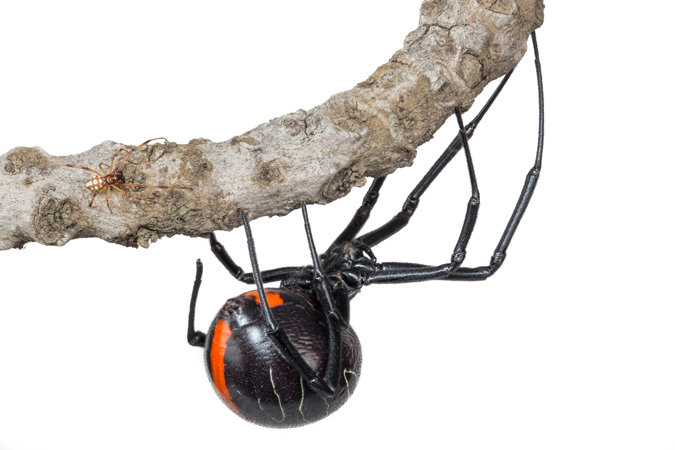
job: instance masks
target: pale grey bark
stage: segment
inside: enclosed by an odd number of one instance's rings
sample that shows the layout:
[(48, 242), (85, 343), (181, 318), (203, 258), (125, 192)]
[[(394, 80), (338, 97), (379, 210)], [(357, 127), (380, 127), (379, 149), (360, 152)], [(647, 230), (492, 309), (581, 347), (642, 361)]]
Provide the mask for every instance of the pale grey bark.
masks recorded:
[(39, 147), (17, 147), (0, 157), (0, 249), (18, 248), (33, 240), (47, 245), (63, 245), (71, 239), (94, 236), (117, 244), (146, 247), (160, 236), (179, 234), (202, 237), (214, 230), (229, 230), (241, 224), (238, 211), (244, 209), (251, 218), (287, 214), (304, 202), (325, 204), (347, 194), (353, 186), (363, 186), (366, 177), (381, 177), (413, 162), (417, 147), (430, 139), (457, 107), (466, 111), (486, 85), (515, 67), (526, 51), (528, 35), (543, 23), (543, 0), (426, 0), (421, 7), (419, 27), (407, 35), (402, 49), (355, 88), (338, 94), (310, 110), (298, 110), (265, 123), (226, 142), (215, 143), (201, 138), (185, 144), (160, 143), (137, 150), (122, 168), (128, 183), (187, 186), (193, 190), (163, 189), (133, 190), (132, 195), (154, 200), (154, 204), (126, 198), (116, 191), (110, 193), (111, 215), (105, 204), (105, 194), (99, 194), (92, 208), (88, 207), (92, 194), (83, 184), (94, 173), (65, 167), (44, 169), (51, 164), (71, 164), (99, 170), (99, 163), (109, 164), (113, 154), (122, 147), (131, 148), (108, 140), (80, 154), (54, 158)]

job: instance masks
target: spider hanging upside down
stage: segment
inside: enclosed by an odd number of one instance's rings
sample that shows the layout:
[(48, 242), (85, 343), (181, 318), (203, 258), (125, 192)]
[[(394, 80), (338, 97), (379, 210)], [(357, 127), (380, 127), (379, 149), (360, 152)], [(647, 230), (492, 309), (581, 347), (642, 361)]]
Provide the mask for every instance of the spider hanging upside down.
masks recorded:
[[(347, 226), (323, 254), (318, 254), (312, 237), (305, 202), (302, 209), (312, 264), (302, 267), (287, 267), (260, 271), (247, 214), (241, 210), (241, 218), (246, 232), (252, 271), (246, 274), (234, 261), (212, 233), (210, 238), (211, 250), (233, 277), (242, 282), (255, 285), (257, 289), (227, 300), (214, 319), (207, 334), (195, 329), (195, 310), (203, 269), (201, 261), (197, 260), (197, 272), (189, 308), (187, 340), (190, 345), (203, 348), (207, 372), (215, 391), (229, 408), (243, 418), (259, 425), (271, 427), (293, 427), (308, 424), (326, 417), (344, 404), (356, 387), (361, 368), (361, 349), (358, 338), (349, 323), (351, 299), (365, 286), (372, 284), (406, 283), (439, 280), (482, 281), (495, 274), (504, 262), (507, 249), (532, 197), (542, 166), (544, 114), (543, 87), (535, 34), (532, 34), (539, 99), (539, 129), (535, 163), (528, 173), (518, 201), (488, 265), (477, 267), (462, 266), (478, 214), (479, 194), (468, 142), (476, 127), (511, 75), (507, 74), (480, 113), (465, 128), (459, 108), (455, 109), (460, 133), (409, 195), (400, 212), (385, 224), (365, 234), (359, 234), (376, 202), (385, 177), (376, 179), (366, 194), (361, 206)], [(449, 262), (438, 266), (403, 262), (377, 262), (371, 249), (400, 231), (407, 225), (418, 205), (421, 196), (449, 162), (464, 147), (471, 187), (471, 195), (460, 234)], [(263, 283), (281, 281), (280, 288), (265, 288)]]
[[(138, 197), (124, 191), (119, 186), (142, 188), (175, 189), (186, 189), (190, 190), (193, 188), (176, 186), (144, 185), (131, 183), (127, 183), (120, 168), (127, 160), (132, 153), (152, 141), (166, 138), (155, 138), (146, 141), (132, 150), (128, 151), (123, 147), (113, 155), (110, 165), (110, 170), (106, 173), (103, 167), (104, 163), (99, 164), (100, 172), (90, 168), (86, 167), (68, 164), (52, 165), (44, 168), (68, 167), (81, 169), (96, 173), (96, 176), (88, 180), (85, 185), (87, 189), (95, 191), (93, 196), (89, 204), (89, 208), (93, 206), (93, 202), (97, 194), (107, 190), (106, 195), (106, 203), (111, 213), (112, 213), (109, 203), (109, 196), (111, 188), (120, 191), (124, 196), (140, 200), (155, 203), (153, 200)], [(122, 151), (127, 151), (126, 155), (118, 165), (114, 166), (115, 159)]]

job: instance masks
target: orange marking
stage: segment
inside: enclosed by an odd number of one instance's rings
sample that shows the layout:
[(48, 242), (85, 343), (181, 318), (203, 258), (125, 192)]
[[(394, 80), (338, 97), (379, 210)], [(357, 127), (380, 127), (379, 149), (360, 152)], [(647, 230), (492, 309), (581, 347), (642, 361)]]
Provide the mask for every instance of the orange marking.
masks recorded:
[(221, 319), (216, 324), (213, 337), (210, 354), (211, 372), (214, 384), (222, 399), (231, 410), (242, 417), (243, 416), (237, 409), (232, 402), (231, 397), (227, 388), (225, 377), (225, 364), (224, 359), (227, 345), (227, 341), (231, 335), (231, 331), (227, 322)]
[[(265, 289), (265, 293), (270, 307), (274, 307), (283, 304), (283, 301), (278, 291), (270, 289)], [(260, 303), (260, 300), (257, 291), (251, 291), (246, 293), (242, 294), (242, 296), (250, 296), (254, 297), (256, 302)]]

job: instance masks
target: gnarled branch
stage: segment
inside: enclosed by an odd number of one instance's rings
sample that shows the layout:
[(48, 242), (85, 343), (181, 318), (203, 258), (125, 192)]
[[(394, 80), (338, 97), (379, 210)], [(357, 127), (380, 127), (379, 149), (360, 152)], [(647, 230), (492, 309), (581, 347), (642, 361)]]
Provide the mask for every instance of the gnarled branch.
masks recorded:
[(402, 49), (355, 88), (332, 96), (328, 101), (307, 111), (299, 110), (270, 121), (225, 142), (216, 143), (198, 138), (186, 144), (162, 143), (138, 149), (122, 168), (128, 183), (187, 186), (193, 190), (163, 189), (133, 190), (132, 195), (153, 200), (148, 203), (123, 197), (118, 191), (112, 191), (110, 202), (114, 215), (107, 210), (104, 198), (97, 198), (93, 208), (88, 207), (92, 193), (84, 187), (88, 172), (64, 167), (45, 169), (49, 165), (70, 164), (98, 169), (100, 163), (108, 164), (113, 154), (124, 146), (108, 140), (83, 153), (55, 158), (39, 148), (17, 147), (0, 157), (0, 249), (19, 248), (32, 240), (49, 245), (62, 245), (74, 238), (97, 237), (121, 245), (146, 247), (160, 236), (179, 234), (202, 237), (214, 230), (229, 230), (241, 224), (238, 210), (244, 209), (251, 218), (285, 214), (299, 207), (301, 202), (325, 204), (347, 194), (353, 186), (364, 185), (366, 177), (380, 177), (412, 163), (418, 146), (428, 141), (457, 107), (466, 111), (488, 83), (513, 69), (524, 55), (529, 34), (543, 23), (543, 0), (425, 0), (421, 7), (419, 27), (407, 35)]

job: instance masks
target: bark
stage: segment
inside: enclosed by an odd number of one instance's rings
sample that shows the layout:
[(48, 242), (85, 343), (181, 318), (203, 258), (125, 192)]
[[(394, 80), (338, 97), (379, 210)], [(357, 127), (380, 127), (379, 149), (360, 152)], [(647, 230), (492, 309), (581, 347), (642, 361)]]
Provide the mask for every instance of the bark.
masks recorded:
[(219, 144), (199, 138), (185, 144), (163, 143), (146, 146), (133, 153), (121, 168), (128, 183), (186, 186), (193, 190), (124, 188), (133, 195), (154, 201), (148, 202), (123, 197), (118, 191), (110, 191), (111, 214), (105, 204), (105, 194), (99, 194), (92, 208), (88, 206), (93, 193), (83, 186), (93, 173), (67, 167), (44, 168), (56, 164), (71, 164), (99, 170), (99, 163), (108, 163), (117, 149), (135, 147), (107, 141), (77, 155), (54, 157), (38, 147), (17, 147), (0, 157), (0, 249), (21, 248), (25, 243), (35, 241), (47, 245), (62, 245), (74, 238), (95, 237), (126, 246), (147, 246), (159, 237), (180, 234), (202, 237), (215, 230), (229, 230), (240, 225), (239, 210), (245, 210), (251, 219), (262, 216), (283, 215), (299, 207), (301, 202), (326, 204), (347, 194), (353, 186), (363, 186), (366, 177), (381, 177), (412, 163), (418, 146), (431, 139), (457, 106), (465, 112), (483, 88), (515, 67), (526, 51), (528, 36), (543, 23), (543, 0), (426, 0), (421, 7), (419, 27), (407, 35), (402, 49), (355, 88), (335, 95), (309, 111), (299, 110), (272, 120)]

